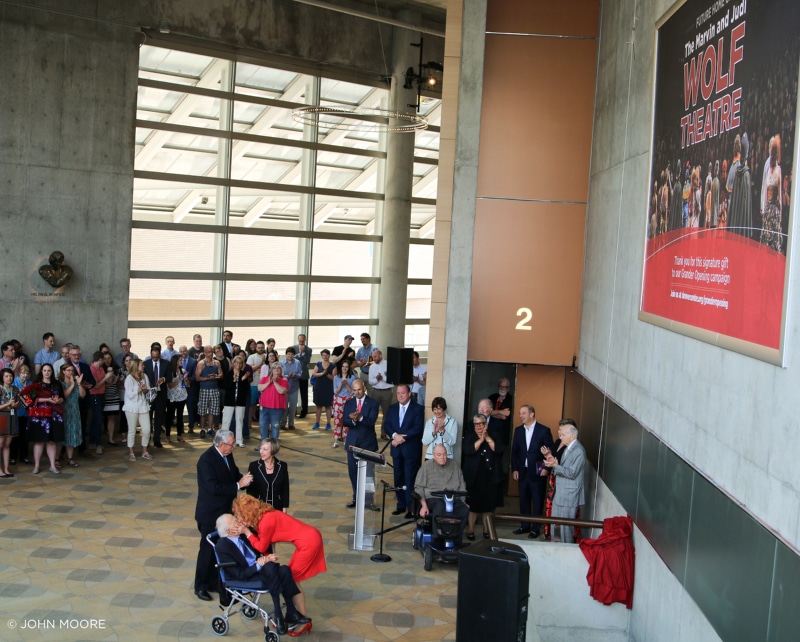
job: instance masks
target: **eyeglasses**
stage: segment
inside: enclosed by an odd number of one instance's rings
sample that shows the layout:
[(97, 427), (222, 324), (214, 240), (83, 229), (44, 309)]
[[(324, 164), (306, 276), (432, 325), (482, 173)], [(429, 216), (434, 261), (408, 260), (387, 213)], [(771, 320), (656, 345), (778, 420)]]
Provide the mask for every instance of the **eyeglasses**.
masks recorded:
[(473, 422), (473, 425), (479, 426), (480, 425), (486, 425), (486, 422)]

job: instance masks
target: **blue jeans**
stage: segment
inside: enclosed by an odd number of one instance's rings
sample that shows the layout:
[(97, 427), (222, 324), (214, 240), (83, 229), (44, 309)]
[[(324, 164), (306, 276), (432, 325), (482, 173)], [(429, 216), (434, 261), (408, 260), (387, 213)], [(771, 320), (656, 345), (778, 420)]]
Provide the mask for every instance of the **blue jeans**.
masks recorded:
[(262, 407), (260, 411), (260, 415), (259, 419), (261, 440), (271, 437), (278, 440), (280, 431), (280, 422), (284, 412), (284, 409), (271, 409)]

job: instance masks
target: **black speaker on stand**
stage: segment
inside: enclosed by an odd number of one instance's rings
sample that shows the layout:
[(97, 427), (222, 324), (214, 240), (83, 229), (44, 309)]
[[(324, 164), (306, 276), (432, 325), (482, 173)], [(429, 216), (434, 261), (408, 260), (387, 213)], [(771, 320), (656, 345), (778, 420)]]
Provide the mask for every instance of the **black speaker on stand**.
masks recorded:
[(521, 547), (492, 540), (483, 540), (461, 550), (459, 555), (456, 642), (483, 642), (490, 640), (501, 642), (525, 641), (528, 613), (529, 583), (529, 569), (528, 558)]
[(411, 384), (413, 377), (413, 348), (408, 348), (387, 347), (387, 382), (393, 384)]

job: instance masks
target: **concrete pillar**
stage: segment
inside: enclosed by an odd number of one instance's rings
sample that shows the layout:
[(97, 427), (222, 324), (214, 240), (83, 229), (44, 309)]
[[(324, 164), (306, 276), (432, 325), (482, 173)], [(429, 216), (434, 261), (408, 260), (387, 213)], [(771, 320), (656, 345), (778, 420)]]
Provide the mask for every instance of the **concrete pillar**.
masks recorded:
[[(405, 342), (405, 327), (413, 170), (414, 134), (389, 132), (387, 147), (385, 196), (383, 219), (383, 238), (381, 258), (381, 280), (379, 310), (378, 344), (384, 350), (390, 346), (402, 347)], [(410, 45), (419, 41), (419, 34), (404, 29), (396, 28), (393, 39), (391, 104), (390, 109), (401, 112), (414, 113), (416, 108), (407, 106), (416, 103), (416, 89), (407, 90), (403, 88), (405, 73), (409, 66), (417, 69), (419, 58), (419, 49)], [(402, 12), (397, 18), (411, 23), (420, 17), (409, 12)]]

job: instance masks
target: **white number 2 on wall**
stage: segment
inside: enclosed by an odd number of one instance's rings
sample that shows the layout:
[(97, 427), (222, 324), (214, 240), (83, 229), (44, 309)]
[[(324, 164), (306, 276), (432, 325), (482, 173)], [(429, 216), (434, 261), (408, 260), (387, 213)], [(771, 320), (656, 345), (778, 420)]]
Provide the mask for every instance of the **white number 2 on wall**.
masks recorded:
[(529, 324), (532, 318), (532, 311), (528, 308), (523, 308), (517, 309), (516, 316), (518, 317), (522, 317), (515, 327), (516, 330), (527, 330), (529, 331), (533, 329)]

